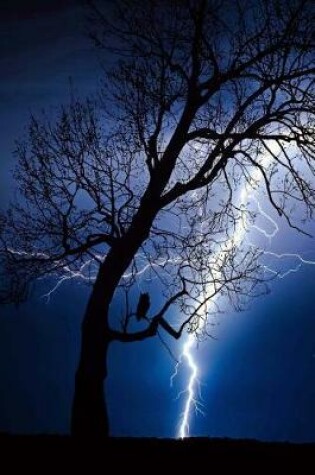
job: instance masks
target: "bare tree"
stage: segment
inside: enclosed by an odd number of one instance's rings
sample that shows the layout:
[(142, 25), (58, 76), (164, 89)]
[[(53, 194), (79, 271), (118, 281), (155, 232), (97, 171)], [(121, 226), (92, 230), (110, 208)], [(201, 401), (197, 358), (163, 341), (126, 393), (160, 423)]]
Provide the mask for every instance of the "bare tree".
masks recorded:
[[(19, 188), (18, 199), (1, 219), (1, 269), (4, 274), (0, 296), (3, 302), (19, 302), (26, 298), (33, 282), (48, 275), (61, 279), (80, 278), (93, 284), (82, 326), (82, 348), (76, 378), (72, 417), (72, 434), (107, 436), (109, 429), (103, 387), (107, 373), (106, 360), (111, 341), (136, 342), (157, 335), (160, 329), (178, 339), (186, 328), (200, 336), (208, 332), (207, 319), (214, 295), (227, 295), (236, 306), (241, 305), (243, 296), (259, 294), (264, 277), (257, 261), (257, 250), (240, 245), (234, 236), (250, 209), (239, 205), (239, 186), (256, 189), (261, 181), (265, 194), (276, 211), (293, 227), (298, 227), (291, 217), (290, 208), (295, 201), (311, 217), (315, 197), (312, 181), (314, 174), (314, 75), (312, 26), (313, 2), (306, 0), (241, 0), (233, 2), (222, 0), (150, 0), (145, 2), (122, 0), (112, 9), (110, 22), (100, 4), (91, 4), (93, 37), (110, 64), (103, 86), (101, 102), (72, 100), (54, 120), (32, 118), (27, 139), (18, 144), (16, 178)], [(116, 296), (125, 304), (121, 315), (111, 305)], [(136, 283), (147, 276), (146, 291), (139, 294)], [(164, 296), (161, 308), (154, 295), (153, 287)], [(174, 304), (179, 323), (172, 318)]]

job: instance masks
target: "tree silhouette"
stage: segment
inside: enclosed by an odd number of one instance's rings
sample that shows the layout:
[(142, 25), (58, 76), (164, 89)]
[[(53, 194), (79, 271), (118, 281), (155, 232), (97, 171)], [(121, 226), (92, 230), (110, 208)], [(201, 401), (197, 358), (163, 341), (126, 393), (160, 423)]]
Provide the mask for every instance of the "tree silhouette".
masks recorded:
[[(33, 282), (48, 276), (63, 279), (79, 278), (93, 284), (82, 325), (81, 355), (76, 375), (72, 419), (72, 434), (106, 436), (109, 432), (104, 386), (108, 348), (112, 341), (134, 342), (155, 336), (161, 330), (178, 339), (186, 329), (200, 337), (208, 333), (207, 318), (214, 295), (226, 295), (236, 307), (241, 306), (244, 296), (259, 294), (263, 289), (264, 276), (257, 260), (259, 251), (233, 240), (233, 235), (246, 216), (256, 218), (249, 207), (239, 205), (239, 187), (256, 190), (260, 180), (272, 207), (293, 227), (298, 228), (291, 216), (291, 206), (296, 202), (310, 216), (314, 207), (314, 191), (311, 181), (314, 175), (314, 76), (312, 24), (313, 2), (306, 0), (241, 0), (233, 2), (222, 0), (149, 0), (145, 2), (122, 0), (106, 15), (102, 2), (90, 5), (92, 36), (108, 64), (99, 99), (82, 101), (74, 99), (53, 119), (32, 117), (27, 138), (17, 145), (18, 164), (15, 173), (19, 191), (15, 202), (1, 219), (1, 302), (22, 302), (28, 295)], [(138, 293), (137, 284), (144, 275), (148, 277), (145, 292)], [(124, 304), (123, 315), (112, 304), (118, 297)], [(178, 308), (176, 315), (181, 321), (174, 322), (174, 304)]]

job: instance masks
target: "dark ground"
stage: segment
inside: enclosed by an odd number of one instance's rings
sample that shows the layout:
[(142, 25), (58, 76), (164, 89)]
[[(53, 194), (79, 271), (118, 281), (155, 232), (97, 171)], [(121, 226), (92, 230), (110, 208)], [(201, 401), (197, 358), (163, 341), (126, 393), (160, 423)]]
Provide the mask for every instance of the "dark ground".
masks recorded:
[[(147, 439), (113, 438), (106, 441), (76, 441), (66, 436), (13, 436), (5, 434), (0, 434), (0, 467), (4, 463), (7, 467), (6, 474), (16, 467), (26, 469), (39, 469), (43, 473), (69, 468), (78, 468), (87, 473), (93, 473), (99, 471), (106, 473), (120, 473), (120, 469), (127, 469), (129, 473), (156, 473), (157, 467), (164, 467), (163, 473), (185, 472), (190, 466), (209, 474), (213, 468), (222, 468), (227, 467), (247, 469), (249, 474), (261, 473), (261, 469), (270, 469), (272, 473), (287, 473), (287, 468), (292, 473), (314, 473), (315, 457), (315, 443), (308, 444), (274, 443), (245, 440), (193, 438), (184, 440), (162, 439)], [(273, 472), (276, 467), (277, 471)]]

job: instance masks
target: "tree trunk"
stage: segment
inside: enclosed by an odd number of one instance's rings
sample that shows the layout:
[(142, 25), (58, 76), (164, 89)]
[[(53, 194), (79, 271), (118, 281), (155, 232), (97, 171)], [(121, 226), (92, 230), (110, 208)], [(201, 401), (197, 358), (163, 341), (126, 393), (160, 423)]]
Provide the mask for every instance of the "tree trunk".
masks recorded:
[(148, 237), (153, 220), (157, 213), (157, 209), (154, 205), (151, 195), (147, 193), (128, 231), (115, 245), (109, 252), (105, 260), (101, 266), (88, 303), (82, 326), (82, 342), (80, 359), (75, 382), (75, 390), (72, 411), (71, 431), (74, 436), (85, 437), (109, 437), (109, 428), (108, 417), (104, 392), (104, 384), (107, 374), (106, 360), (109, 346), (112, 339), (108, 321), (109, 307), (116, 289), (124, 273), (142, 244)]
[[(83, 438), (103, 438), (109, 436), (109, 424), (107, 408), (106, 395), (104, 384), (106, 382), (107, 370), (98, 374), (92, 371), (88, 372), (83, 367), (83, 359), (81, 355), (80, 364), (76, 374), (75, 385), (75, 389), (72, 410), (71, 432), (73, 436)], [(104, 346), (103, 358), (106, 363), (108, 344)]]
[(75, 389), (72, 409), (71, 434), (77, 437), (107, 437), (109, 434), (109, 426), (106, 402), (104, 391), (104, 385), (106, 381), (107, 371), (107, 357), (110, 340), (107, 320), (109, 303), (105, 291), (101, 297), (98, 291), (99, 285), (98, 281), (92, 291), (82, 325), (81, 336), (81, 351), (79, 365), (76, 373), (75, 384)]
[(75, 381), (75, 389), (72, 409), (71, 434), (77, 437), (109, 437), (109, 426), (104, 387), (107, 375), (107, 358), (109, 345), (112, 341), (108, 322), (109, 308), (111, 301), (124, 269), (120, 257), (119, 248), (110, 251), (104, 262), (100, 267), (87, 307), (84, 317), (81, 330), (81, 353)]

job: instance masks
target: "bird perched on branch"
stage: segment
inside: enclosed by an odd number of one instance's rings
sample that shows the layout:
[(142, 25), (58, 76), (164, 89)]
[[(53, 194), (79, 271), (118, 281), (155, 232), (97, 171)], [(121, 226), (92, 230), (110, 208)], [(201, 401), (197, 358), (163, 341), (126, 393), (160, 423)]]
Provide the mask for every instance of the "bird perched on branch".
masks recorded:
[(139, 299), (136, 312), (136, 317), (138, 321), (142, 319), (145, 319), (148, 311), (150, 307), (150, 298), (149, 293), (141, 293)]

